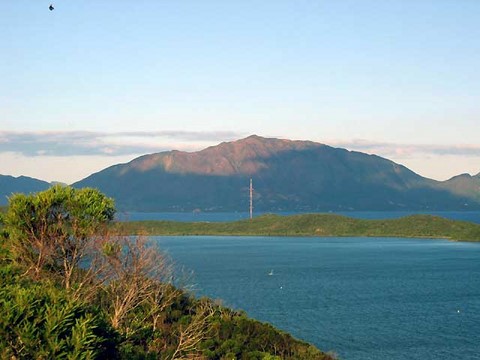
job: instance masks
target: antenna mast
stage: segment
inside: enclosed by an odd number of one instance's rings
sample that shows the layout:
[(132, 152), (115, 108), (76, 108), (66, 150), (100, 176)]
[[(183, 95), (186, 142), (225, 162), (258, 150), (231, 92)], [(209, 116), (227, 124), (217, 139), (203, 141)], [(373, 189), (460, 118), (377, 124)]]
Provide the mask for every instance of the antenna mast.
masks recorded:
[(250, 201), (250, 205), (249, 209), (250, 213), (250, 219), (254, 218), (253, 217), (253, 191), (252, 178), (250, 178), (250, 185), (249, 189)]

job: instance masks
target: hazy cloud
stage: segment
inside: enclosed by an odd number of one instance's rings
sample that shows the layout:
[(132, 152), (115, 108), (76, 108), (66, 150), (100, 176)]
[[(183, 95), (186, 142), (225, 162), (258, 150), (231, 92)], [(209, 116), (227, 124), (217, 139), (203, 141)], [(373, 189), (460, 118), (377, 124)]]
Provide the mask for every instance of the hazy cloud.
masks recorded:
[(172, 150), (172, 143), (179, 142), (183, 143), (181, 150), (190, 150), (198, 148), (198, 143), (217, 141), (228, 141), (240, 138), (245, 134), (225, 131), (197, 132), (187, 131), (117, 132), (63, 131), (33, 131), (29, 132), (9, 131), (0, 131), (0, 152), (13, 152), (28, 156), (60, 156), (93, 155), (116, 156), (122, 155), (151, 153), (168, 150)]
[[(157, 131), (147, 132), (139, 131), (117, 132), (66, 131), (0, 131), (0, 152), (15, 152), (29, 157), (38, 156), (70, 156), (87, 155), (116, 156), (153, 153), (168, 150), (197, 150), (213, 142), (229, 141), (241, 138), (248, 135), (244, 133), (225, 131), (207, 131), (203, 132), (187, 131)], [(420, 155), (425, 156), (431, 155), (439, 156), (448, 155), (474, 157), (480, 156), (480, 146), (463, 144), (455, 145), (405, 144), (371, 141), (360, 139), (349, 141), (326, 141), (327, 145), (379, 155), (388, 158), (408, 158)]]
[(420, 154), (423, 156), (427, 155), (444, 156), (448, 155), (463, 156), (480, 156), (480, 146), (464, 144), (452, 145), (415, 144), (403, 144), (395, 143), (379, 142), (357, 139), (358, 140), (346, 141), (334, 141), (328, 144), (337, 147), (341, 147), (349, 149), (378, 155), (389, 158), (399, 157), (406, 158), (415, 156)]

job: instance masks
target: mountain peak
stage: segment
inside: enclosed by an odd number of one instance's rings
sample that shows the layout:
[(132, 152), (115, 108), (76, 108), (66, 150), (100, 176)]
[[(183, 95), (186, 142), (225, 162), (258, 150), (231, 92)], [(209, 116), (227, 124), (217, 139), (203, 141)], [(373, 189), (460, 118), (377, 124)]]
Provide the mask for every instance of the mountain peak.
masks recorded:
[[(326, 146), (321, 144), (308, 141), (296, 141), (283, 139), (267, 138), (256, 135), (252, 135), (245, 138), (230, 142), (223, 142), (218, 145), (212, 146), (196, 152), (186, 152), (176, 150), (148, 155), (135, 159), (130, 163), (131, 167), (143, 172), (155, 169), (160, 169), (172, 173), (184, 173), (218, 175), (223, 176), (237, 174), (253, 174), (267, 167), (265, 160), (286, 151), (296, 151)], [(122, 172), (130, 170), (126, 168)]]
[(267, 153), (269, 154), (277, 152), (292, 150), (300, 150), (325, 146), (322, 144), (309, 141), (294, 140), (262, 137), (257, 135), (250, 135), (248, 137), (231, 142), (225, 142), (217, 146), (211, 147), (208, 149), (217, 148), (217, 147), (222, 150), (230, 149), (231, 150), (243, 148), (249, 148), (256, 151), (256, 155), (260, 155), (257, 153)]

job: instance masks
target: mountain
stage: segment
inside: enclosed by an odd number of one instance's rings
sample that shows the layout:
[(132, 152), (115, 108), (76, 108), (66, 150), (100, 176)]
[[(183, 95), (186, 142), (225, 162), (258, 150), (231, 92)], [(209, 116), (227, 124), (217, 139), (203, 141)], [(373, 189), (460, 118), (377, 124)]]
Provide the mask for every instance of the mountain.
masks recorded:
[(439, 187), (447, 190), (459, 196), (468, 198), (472, 198), (476, 201), (480, 201), (480, 172), (479, 174), (472, 176), (469, 174), (463, 174), (453, 177), (446, 181), (439, 184)]
[(249, 199), (248, 191), (249, 179), (253, 179), (255, 209), (265, 211), (328, 211), (357, 210), (447, 210), (480, 209), (480, 198), (474, 196), (459, 180), (452, 179), (446, 182), (440, 182), (422, 177), (403, 166), (381, 157), (329, 146), (309, 141), (297, 141), (265, 138), (254, 135), (237, 141), (222, 143), (197, 152), (168, 151), (139, 157), (126, 164), (115, 165), (92, 175), (73, 185), (77, 187), (96, 187), (108, 195), (114, 197), (119, 209), (137, 211), (191, 211), (197, 209), (204, 211), (247, 211)]
[(49, 183), (44, 181), (28, 177), (22, 176), (18, 177), (14, 177), (7, 175), (0, 175), (0, 205), (4, 205), (8, 204), (8, 198), (11, 194), (16, 193), (28, 193), (42, 191), (47, 189), (51, 186)]

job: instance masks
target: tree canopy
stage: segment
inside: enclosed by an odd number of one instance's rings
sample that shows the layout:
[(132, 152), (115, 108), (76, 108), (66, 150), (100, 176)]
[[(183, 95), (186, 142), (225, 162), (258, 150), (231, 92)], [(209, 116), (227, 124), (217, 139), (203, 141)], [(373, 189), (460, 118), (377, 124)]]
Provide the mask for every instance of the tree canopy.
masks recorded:
[(91, 238), (97, 236), (114, 217), (115, 211), (114, 201), (95, 189), (90, 188), (76, 189), (59, 185), (56, 185), (45, 191), (30, 195), (20, 194), (14, 194), (9, 200), (9, 206), (4, 220), (7, 233), (12, 245), (13, 255), (26, 266), (29, 272), (37, 276), (46, 268), (60, 270), (64, 279), (64, 284), (67, 289), (71, 286), (71, 281), (78, 264), (84, 257), (89, 248)]

